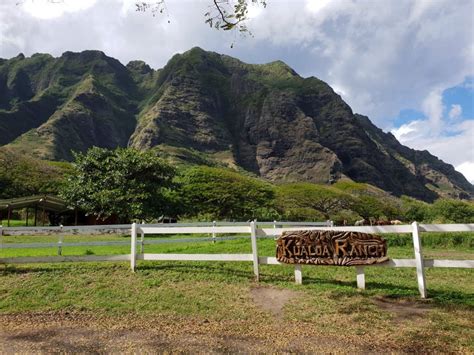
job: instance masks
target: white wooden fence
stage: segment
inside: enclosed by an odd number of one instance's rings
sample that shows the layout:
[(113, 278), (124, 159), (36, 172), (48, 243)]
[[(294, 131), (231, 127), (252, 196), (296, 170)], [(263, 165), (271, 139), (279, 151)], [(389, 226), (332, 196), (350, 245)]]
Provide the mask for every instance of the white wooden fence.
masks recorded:
[[(3, 235), (13, 236), (28, 235), (92, 235), (117, 234), (121, 235), (130, 233), (131, 224), (116, 224), (114, 225), (96, 225), (74, 226), (49, 226), (41, 227), (37, 226), (25, 227), (3, 227), (0, 225)], [(213, 222), (201, 222), (158, 224), (152, 224), (148, 226), (161, 227), (206, 227), (217, 226), (248, 226), (250, 222), (211, 221)], [(329, 220), (324, 222), (302, 222), (276, 221), (270, 222), (257, 222), (257, 226), (266, 227), (271, 227), (275, 228), (285, 226), (324, 226), (326, 227), (333, 226), (333, 222)]]
[[(99, 245), (124, 245), (130, 243), (125, 241), (63, 243), (61, 237), (57, 243), (1, 244), (3, 248), (47, 247), (58, 246), (58, 256), (0, 258), (0, 264), (19, 263), (96, 261), (130, 261), (131, 269), (135, 270), (138, 260), (173, 261), (237, 261), (252, 262), (256, 282), (260, 278), (259, 265), (280, 265), (276, 257), (264, 256), (258, 256), (257, 239), (269, 238), (273, 239), (285, 231), (302, 230), (327, 230), (350, 231), (381, 234), (392, 233), (411, 233), (413, 238), (414, 252), (414, 259), (390, 259), (387, 263), (362, 266), (355, 266), (357, 285), (360, 289), (365, 289), (365, 275), (364, 271), (366, 267), (415, 267), (417, 271), (417, 279), (419, 291), (422, 298), (427, 298), (427, 290), (424, 267), (474, 268), (474, 260), (453, 260), (423, 259), (420, 232), (474, 232), (474, 224), (419, 224), (415, 222), (411, 225), (385, 226), (357, 226), (335, 227), (329, 222), (309, 225), (303, 225), (298, 222), (256, 222), (219, 225), (215, 222), (210, 223), (155, 225), (137, 224), (127, 225), (127, 231), (131, 232), (130, 254), (110, 255), (60, 256), (62, 247), (68, 246)], [(219, 234), (250, 234), (252, 254), (160, 254), (144, 253), (144, 244), (157, 244), (169, 242), (185, 242), (215, 240)], [(182, 234), (211, 234), (212, 238), (202, 238), (145, 241), (145, 234), (171, 235)], [(296, 283), (302, 284), (302, 265), (294, 265)], [(245, 236), (220, 236), (218, 240), (228, 240), (240, 238), (249, 238)], [(66, 229), (71, 227), (64, 227), (57, 234), (69, 233)], [(80, 231), (86, 231), (84, 227), (73, 227)], [(140, 245), (140, 252), (137, 251), (137, 244)], [(3, 233), (0, 226), (0, 238)]]

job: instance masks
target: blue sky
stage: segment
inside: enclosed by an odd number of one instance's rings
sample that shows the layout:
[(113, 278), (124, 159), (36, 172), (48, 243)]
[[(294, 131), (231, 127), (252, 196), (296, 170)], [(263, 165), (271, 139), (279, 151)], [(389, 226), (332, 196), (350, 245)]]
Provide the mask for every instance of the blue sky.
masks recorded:
[[(468, 76), (461, 84), (445, 89), (442, 93), (442, 102), (444, 107), (443, 112), (443, 119), (446, 120), (453, 119), (454, 117), (458, 120), (470, 120), (474, 119), (474, 97), (473, 93), (474, 81), (474, 77)], [(421, 111), (408, 108), (406, 108), (401, 110), (399, 114), (392, 121), (394, 127), (399, 127), (412, 121), (417, 120), (425, 120), (429, 118)], [(454, 108), (454, 110), (451, 114), (451, 118), (449, 117), (450, 111)], [(457, 105), (460, 109), (460, 111), (456, 108)], [(456, 114), (459, 111), (459, 115)]]
[(242, 38), (234, 33), (213, 30), (204, 24), (203, 14), (208, 11), (212, 0), (166, 0), (166, 14), (154, 17), (149, 13), (136, 13), (134, 0), (63, 0), (52, 4), (46, 0), (23, 0), (18, 6), (18, 0), (2, 0), (0, 4), (0, 57), (9, 58), (21, 52), (28, 56), (38, 52), (46, 52), (58, 56), (68, 50), (98, 49), (126, 64), (129, 60), (142, 59), (155, 68), (163, 67), (172, 55), (196, 46), (233, 56), (250, 63), (262, 63), (281, 59), (303, 76), (315, 76), (327, 82), (356, 112), (367, 116), (382, 129), (393, 132), (402, 143), (416, 149), (426, 149), (452, 165), (472, 182), (474, 181), (474, 126), (473, 103), (474, 51), (474, 0), (267, 0), (268, 8), (252, 7), (248, 26), (255, 36)]

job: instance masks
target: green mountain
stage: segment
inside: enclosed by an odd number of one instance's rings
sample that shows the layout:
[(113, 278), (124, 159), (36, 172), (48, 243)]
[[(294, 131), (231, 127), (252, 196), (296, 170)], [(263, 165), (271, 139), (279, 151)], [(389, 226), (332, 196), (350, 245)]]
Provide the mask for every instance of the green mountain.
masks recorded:
[(48, 160), (71, 160), (73, 151), (84, 151), (93, 146), (107, 147), (130, 146), (142, 149), (154, 149), (173, 159), (198, 164), (223, 164), (248, 171), (269, 180), (279, 182), (305, 181), (327, 183), (345, 179), (368, 183), (397, 195), (407, 195), (429, 201), (439, 196), (474, 199), (474, 187), (450, 165), (443, 162), (426, 151), (417, 151), (401, 145), (394, 136), (379, 129), (366, 117), (353, 113), (350, 107), (324, 82), (314, 77), (303, 78), (281, 61), (260, 65), (247, 64), (228, 56), (193, 48), (187, 52), (173, 56), (163, 69), (154, 70), (139, 60), (125, 65), (99, 51), (67, 52), (57, 59), (45, 54), (36, 54), (28, 59), (21, 55), (8, 60), (0, 60), (0, 143), (10, 150)]

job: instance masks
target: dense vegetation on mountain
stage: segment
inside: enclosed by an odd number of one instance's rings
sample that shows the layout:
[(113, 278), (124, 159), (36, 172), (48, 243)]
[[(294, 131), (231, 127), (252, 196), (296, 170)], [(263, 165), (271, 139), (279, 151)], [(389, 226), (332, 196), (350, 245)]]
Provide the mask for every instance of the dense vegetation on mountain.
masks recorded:
[(231, 57), (194, 48), (187, 52), (175, 55), (163, 69), (153, 70), (145, 62), (133, 61), (125, 65), (99, 51), (67, 52), (57, 59), (45, 53), (26, 58), (22, 55), (6, 60), (0, 60), (0, 142), (2, 154), (6, 151), (52, 161), (71, 161), (73, 151), (84, 152), (92, 146), (111, 148), (131, 146), (143, 150), (153, 149), (158, 154), (176, 163), (228, 167), (278, 184), (303, 182), (329, 184), (344, 180), (368, 183), (397, 196), (406, 195), (427, 201), (441, 197), (473, 199), (474, 187), (450, 165), (443, 162), (426, 151), (416, 151), (403, 146), (390, 134), (379, 129), (366, 117), (352, 113), (350, 108), (327, 84), (316, 78), (303, 78), (281, 61), (260, 65), (250, 65)]

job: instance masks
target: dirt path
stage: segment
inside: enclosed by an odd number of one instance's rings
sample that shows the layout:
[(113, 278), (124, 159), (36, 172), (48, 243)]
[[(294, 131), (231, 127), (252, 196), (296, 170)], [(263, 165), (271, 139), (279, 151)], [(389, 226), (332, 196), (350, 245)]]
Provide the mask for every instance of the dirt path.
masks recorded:
[[(48, 312), (11, 315), (0, 315), (0, 353), (5, 354), (36, 352), (64, 352), (111, 353), (154, 352), (158, 351), (222, 353), (227, 352), (238, 353), (261, 352), (330, 352), (351, 344), (341, 339), (329, 339), (311, 328), (287, 321), (283, 327), (272, 322), (256, 324), (250, 320), (216, 321), (193, 318), (178, 318), (160, 317), (149, 319), (129, 319), (122, 317), (99, 317), (82, 313)], [(361, 350), (365, 348), (352, 344), (351, 348)]]
[[(288, 306), (300, 301), (302, 294), (295, 291), (256, 286), (250, 290), (250, 296), (256, 306), (264, 311), (257, 314), (251, 312), (242, 319), (207, 319), (194, 316), (186, 317), (129, 315), (125, 316), (114, 316), (81, 312), (42, 312), (11, 314), (0, 314), (0, 354), (6, 354), (40, 352), (83, 353), (148, 353), (165, 352), (208, 353), (291, 353), (296, 352), (317, 353), (418, 352), (435, 350), (431, 348), (424, 349), (418, 344), (414, 346), (405, 342), (400, 343), (389, 329), (356, 333), (348, 329), (341, 318), (341, 331), (336, 333), (328, 333), (324, 324), (290, 320), (291, 310)], [(415, 303), (399, 302), (383, 298), (372, 300), (379, 307), (395, 315), (393, 321), (399, 324), (403, 319), (422, 320), (429, 308)]]
[(300, 293), (291, 290), (285, 289), (279, 289), (271, 287), (253, 287), (250, 292), (254, 303), (263, 310), (268, 311), (274, 316), (278, 318), (282, 318), (283, 312), (283, 308), (287, 302), (300, 296)]

